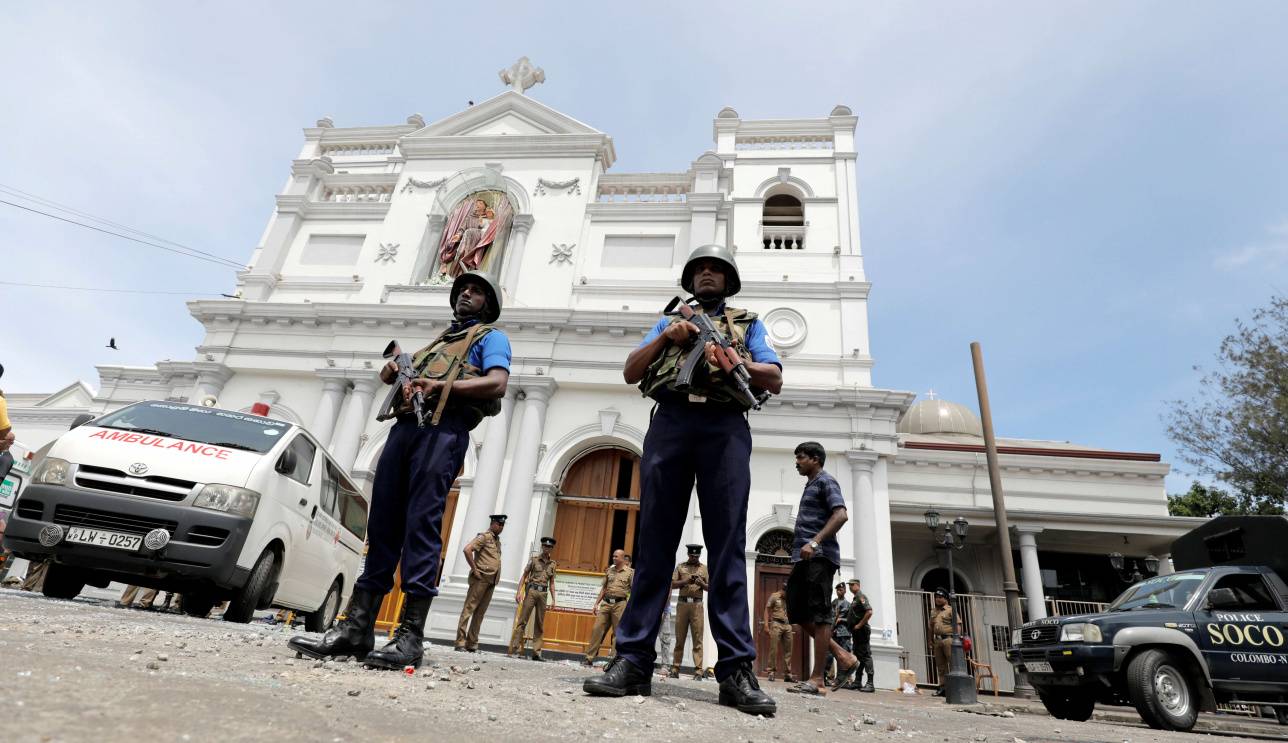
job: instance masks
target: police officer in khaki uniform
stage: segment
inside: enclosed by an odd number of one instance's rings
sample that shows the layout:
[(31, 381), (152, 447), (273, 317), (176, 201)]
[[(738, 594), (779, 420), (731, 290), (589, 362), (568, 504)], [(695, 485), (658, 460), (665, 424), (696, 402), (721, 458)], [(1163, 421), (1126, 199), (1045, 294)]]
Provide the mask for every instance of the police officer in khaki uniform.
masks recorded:
[(676, 566), (672, 578), (672, 588), (680, 589), (675, 620), (675, 632), (676, 642), (671, 673), (671, 678), (678, 678), (687, 636), (692, 638), (695, 680), (700, 680), (704, 677), (703, 652), (704, 624), (703, 593), (709, 589), (708, 568), (700, 562), (702, 545), (691, 544), (686, 545), (688, 560)]
[(634, 569), (628, 565), (625, 550), (617, 549), (612, 554), (612, 564), (606, 572), (602, 586), (593, 607), (596, 619), (584, 661), (584, 665), (592, 665), (607, 633), (611, 629), (615, 631), (625, 610), (634, 575)]
[(501, 546), (499, 537), (504, 528), (507, 516), (503, 514), (490, 515), (491, 522), (488, 530), (480, 533), (464, 547), (463, 553), (470, 567), (467, 595), (460, 616), (454, 649), (460, 651), (477, 652), (479, 630), (501, 572)]
[(944, 588), (938, 588), (934, 593), (934, 607), (930, 619), (930, 629), (932, 637), (935, 664), (940, 685), (934, 695), (942, 697), (945, 693), (944, 682), (949, 671), (952, 643), (953, 624), (956, 620), (955, 613), (949, 602), (949, 594)]
[(782, 658), (785, 682), (791, 683), (795, 681), (791, 671), (790, 657), (794, 641), (794, 627), (789, 623), (784, 589), (781, 589), (771, 594), (764, 609), (763, 623), (769, 635), (770, 643), (770, 654), (767, 679), (773, 682), (778, 661)]
[(555, 576), (557, 567), (551, 553), (557, 541), (551, 537), (541, 537), (541, 553), (531, 558), (522, 575), (515, 596), (516, 603), (521, 602), (521, 608), (506, 655), (521, 655), (525, 644), (524, 633), (530, 617), (533, 617), (533, 647), (531, 659), (535, 661), (544, 661), (541, 655), (544, 627), (544, 616), (547, 608), (555, 603)]

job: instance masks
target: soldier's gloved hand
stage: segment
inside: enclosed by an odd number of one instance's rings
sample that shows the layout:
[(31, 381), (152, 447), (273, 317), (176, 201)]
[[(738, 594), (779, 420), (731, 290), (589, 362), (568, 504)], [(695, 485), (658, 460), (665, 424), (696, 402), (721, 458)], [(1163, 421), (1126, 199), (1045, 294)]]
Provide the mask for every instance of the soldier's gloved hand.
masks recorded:
[(679, 320), (668, 325), (663, 334), (670, 343), (680, 345), (687, 344), (692, 337), (698, 335), (700, 332), (696, 325), (686, 320)]

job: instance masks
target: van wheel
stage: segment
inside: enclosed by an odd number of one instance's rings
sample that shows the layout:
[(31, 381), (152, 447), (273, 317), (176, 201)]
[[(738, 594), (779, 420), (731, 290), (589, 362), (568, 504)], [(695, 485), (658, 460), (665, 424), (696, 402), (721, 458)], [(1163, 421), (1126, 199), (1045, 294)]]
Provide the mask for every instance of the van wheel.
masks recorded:
[(226, 621), (246, 623), (251, 620), (261, 595), (272, 581), (276, 560), (275, 554), (270, 550), (266, 550), (257, 560), (246, 583), (231, 599), (223, 617)]
[(1188, 731), (1194, 727), (1198, 716), (1197, 696), (1183, 667), (1164, 651), (1152, 649), (1141, 652), (1129, 663), (1126, 675), (1127, 686), (1130, 698), (1142, 720), (1152, 728), (1177, 731)]
[(181, 595), (183, 612), (189, 616), (199, 618), (206, 618), (215, 605), (216, 601), (211, 595), (202, 593), (185, 593)]
[(1288, 708), (1280, 706), (1276, 706), (1274, 710), (1277, 721), (1279, 725), (1288, 725)]
[(48, 563), (42, 588), (43, 595), (50, 598), (67, 599), (75, 599), (85, 587), (84, 575), (81, 571), (52, 562)]
[(305, 629), (310, 632), (325, 632), (333, 623), (338, 613), (341, 593), (341, 582), (337, 579), (331, 586), (322, 604), (317, 611), (305, 615)]

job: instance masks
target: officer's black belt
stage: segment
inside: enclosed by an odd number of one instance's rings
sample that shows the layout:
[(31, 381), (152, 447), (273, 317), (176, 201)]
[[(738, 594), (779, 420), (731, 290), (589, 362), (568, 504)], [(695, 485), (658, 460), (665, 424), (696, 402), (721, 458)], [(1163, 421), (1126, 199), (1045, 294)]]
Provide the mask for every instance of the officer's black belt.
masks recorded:
[(605, 603), (612, 604), (616, 604), (625, 601), (627, 597), (606, 597), (601, 600)]
[(679, 599), (679, 603), (702, 603), (703, 600), (702, 597), (685, 597), (681, 596)]
[(531, 584), (531, 582), (528, 586), (528, 590), (543, 592), (547, 590), (547, 585)]

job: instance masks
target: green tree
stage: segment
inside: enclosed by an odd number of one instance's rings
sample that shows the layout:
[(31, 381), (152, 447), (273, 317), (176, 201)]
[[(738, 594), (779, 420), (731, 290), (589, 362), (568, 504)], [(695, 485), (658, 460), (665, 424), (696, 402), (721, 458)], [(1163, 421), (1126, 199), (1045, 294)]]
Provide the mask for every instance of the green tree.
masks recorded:
[(1233, 495), (1219, 489), (1207, 487), (1198, 482), (1193, 482), (1188, 492), (1178, 495), (1168, 495), (1169, 515), (1176, 516), (1209, 517), (1220, 515), (1277, 515), (1283, 513), (1282, 505), (1263, 499), (1258, 500), (1245, 496)]
[(1224, 338), (1218, 351), (1216, 367), (1202, 376), (1200, 392), (1194, 401), (1173, 401), (1166, 417), (1168, 436), (1178, 445), (1183, 460), (1228, 486), (1255, 509), (1262, 501), (1282, 506), (1288, 496), (1288, 298), (1275, 296), (1268, 305), (1254, 311), (1250, 322), (1236, 321), (1236, 332)]

